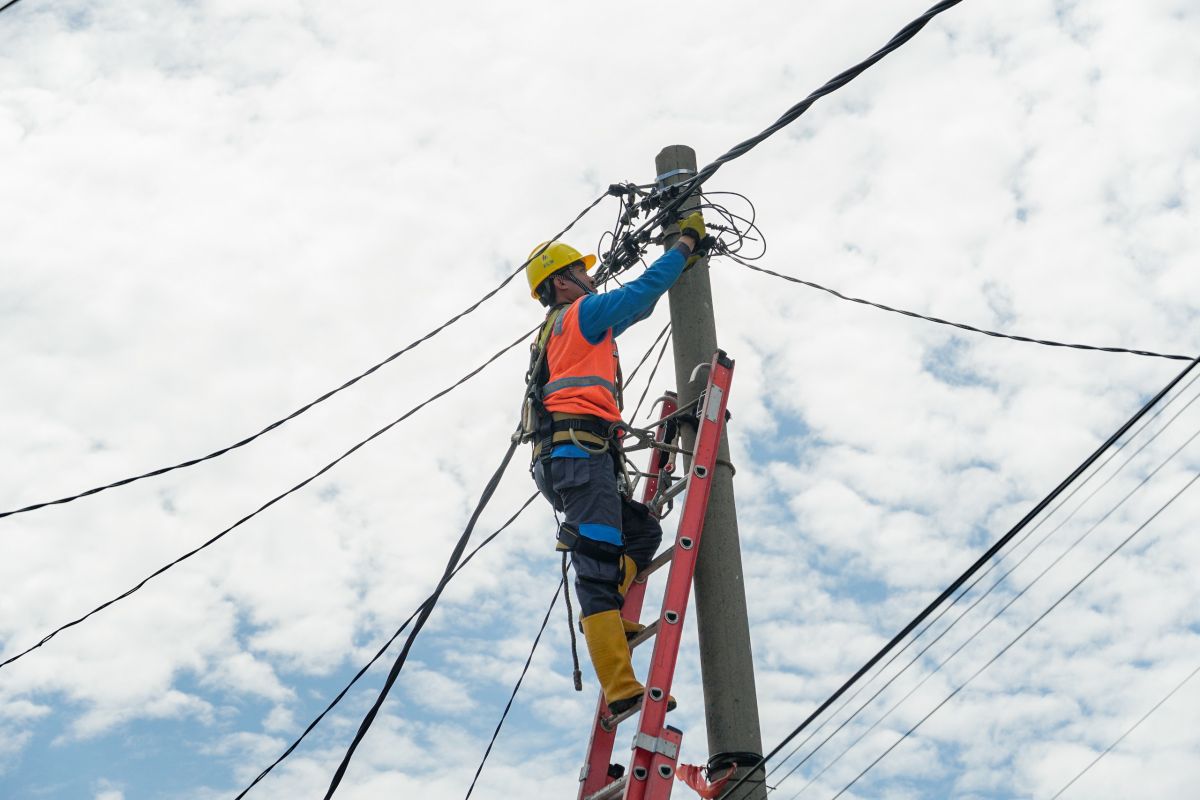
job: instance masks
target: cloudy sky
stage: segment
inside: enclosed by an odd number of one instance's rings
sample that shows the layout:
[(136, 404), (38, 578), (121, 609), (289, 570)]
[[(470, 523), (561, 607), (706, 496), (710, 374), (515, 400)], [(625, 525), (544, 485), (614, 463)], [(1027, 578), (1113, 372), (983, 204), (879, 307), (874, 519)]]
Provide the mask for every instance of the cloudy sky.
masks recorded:
[[(762, 128), (817, 85), (874, 50), (926, 6), (894, 0), (682, 4), (185, 2), (24, 0), (0, 17), (0, 510), (49, 499), (208, 452), (257, 431), (425, 333), (484, 293), (615, 180), (650, 181), (659, 148), (687, 142), (704, 162)], [(1036, 337), (1199, 353), (1200, 5), (1196, 0), (972, 0), (939, 17), (917, 39), (710, 182), (751, 197), (770, 245), (764, 265), (891, 305)], [(737, 359), (731, 431), (764, 744), (768, 749), (1183, 366), (1176, 361), (1048, 348), (968, 335), (851, 304), (716, 260), (712, 274), (721, 345)], [(23, 798), (224, 798), (233, 796), (296, 737), (430, 590), (514, 424), (525, 358), (521, 348), (147, 588), (0, 671), (0, 796)], [(1199, 490), (1185, 491), (1076, 592), (842, 796), (1048, 798), (1200, 663)], [(12, 656), (291, 487), (536, 324), (541, 312), (516, 280), (479, 311), (359, 384), (248, 447), (201, 466), (0, 522), (0, 656)], [(1200, 470), (1198, 382), (1178, 398), (777, 774), (772, 785), (977, 597), (982, 601), (780, 786), (773, 796), (832, 797), (1157, 511)], [(462, 798), (558, 583), (550, 512), (540, 500), (451, 584), (338, 796)], [(595, 690), (572, 692), (566, 622), (559, 606), (475, 796), (573, 796)], [(1184, 797), (1200, 778), (1200, 680), (1184, 688), (1064, 797)], [(383, 675), (377, 668), (252, 797), (319, 797)], [(686, 763), (707, 760), (692, 617), (675, 683)], [(533, 490), (519, 457), (477, 531), (494, 531)], [(668, 318), (666, 305), (622, 338), (627, 365), (641, 355)], [(568, 240), (591, 249), (616, 214), (610, 200), (579, 224)], [(883, 720), (879, 719), (981, 627), (976, 637)], [(668, 364), (653, 389), (671, 388)]]

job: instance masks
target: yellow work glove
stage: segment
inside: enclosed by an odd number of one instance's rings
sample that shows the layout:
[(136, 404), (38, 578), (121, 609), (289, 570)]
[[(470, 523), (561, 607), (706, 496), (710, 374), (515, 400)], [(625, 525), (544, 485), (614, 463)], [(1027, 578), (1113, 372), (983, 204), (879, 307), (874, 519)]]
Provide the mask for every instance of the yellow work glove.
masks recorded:
[(695, 237), (696, 247), (705, 238), (706, 231), (702, 215), (700, 211), (694, 211), (686, 217), (681, 219), (678, 223), (681, 235), (687, 234)]

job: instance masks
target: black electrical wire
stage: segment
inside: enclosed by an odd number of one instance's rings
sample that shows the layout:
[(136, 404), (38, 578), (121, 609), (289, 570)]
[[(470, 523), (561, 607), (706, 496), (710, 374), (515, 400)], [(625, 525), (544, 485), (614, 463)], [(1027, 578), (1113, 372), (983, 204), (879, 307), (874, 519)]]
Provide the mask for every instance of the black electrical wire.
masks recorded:
[(992, 337), (1047, 346), (1113, 353), (1122, 353), (1148, 357), (1185, 361), (1190, 361), (1195, 357), (1181, 354), (1168, 354), (1145, 350), (1061, 342), (1034, 338), (984, 329), (963, 323), (951, 321), (889, 306), (881, 303), (846, 295), (816, 283), (784, 274), (739, 260), (735, 257), (730, 258), (746, 268), (825, 292), (843, 300), (926, 321)]
[(635, 231), (630, 232), (627, 236), (628, 241), (635, 242), (647, 237), (650, 228), (671, 222), (685, 202), (723, 165), (744, 155), (768, 138), (792, 123), (808, 110), (815, 101), (845, 86), (875, 64), (910, 40), (933, 18), (958, 4), (963, 0), (942, 0), (903, 28), (886, 44), (866, 59), (837, 75), (789, 109), (773, 124), (754, 136), (738, 144), (700, 170), (696, 175), (671, 187), (671, 199), (653, 216)]
[[(333, 776), (324, 798), (328, 800), (334, 795), (342, 780), (357, 748), (373, 723), (387, 696), (402, 670), (413, 645), (435, 607), (445, 587), (450, 580), (467, 544), (479, 517), (497, 488), (520, 442), (520, 436), (514, 435), (500, 464), (487, 483), (463, 532), (456, 544), (448, 560), (442, 577), (433, 593), (422, 607), (401, 651), (394, 663), (374, 703), (365, 716)], [(517, 434), (522, 429), (518, 425)]]
[[(413, 642), (420, 631), (436, 603), (444, 585), (443, 582), (420, 610), (420, 616), (401, 653), (398, 657), (375, 703), (364, 718), (356, 735), (349, 747), (332, 780), (324, 800), (330, 800), (340, 783), (358, 745), (362, 740), (370, 727), (403, 666)], [(480, 500), (475, 512), (447, 565), (447, 572), (451, 569), (465, 546), (479, 513), (486, 504), (508, 464), (519, 442), (519, 436), (514, 435), (509, 449), (500, 467), (492, 477)], [(642, 365), (663, 333), (660, 333), (647, 351), (639, 364), (638, 369)], [(532, 386), (532, 382), (526, 385), (526, 397)], [(531, 376), (537, 373), (537, 365), (530, 372)], [(631, 379), (638, 373), (636, 367)], [(493, 741), (499, 730), (499, 726), (493, 737)], [(533, 330), (540, 329), (540, 325)]]
[(540, 325), (525, 333), (458, 380), (407, 411), (398, 418), (359, 442), (344, 453), (296, 485), (271, 499), (197, 547), (159, 568), (124, 592), (96, 607), (82, 616), (60, 626), (44, 636), (35, 644), (0, 662), (0, 670), (44, 645), (63, 631), (80, 624), (99, 612), (137, 592), (151, 580), (207, 548), (232, 531), (286, 497), (296, 492), (327, 472), (368, 443), (382, 435), (426, 406), (462, 385), (510, 350), (526, 341), (527, 337), (540, 328)]
[(655, 338), (631, 374), (625, 381), (626, 384), (631, 384), (639, 371), (649, 358), (654, 349), (665, 336), (667, 336), (672, 323), (668, 321)]
[[(355, 675), (318, 716), (312, 720), (297, 739), (293, 741), (279, 757), (267, 767), (247, 786), (234, 799), (241, 800), (246, 794), (289, 756), (330, 712), (336, 707), (349, 691), (384, 654), (430, 600), (428, 597), (400, 626), (375, 654)], [(516, 520), (532, 503), (541, 494), (535, 491), (508, 520), (466, 555), (454, 571), (455, 576), (472, 560), (477, 553), (494, 540)]]
[(258, 432), (239, 441), (205, 455), (99, 486), (63, 498), (35, 503), (21, 508), (0, 512), (0, 518), (33, 511), (50, 506), (64, 504), (108, 490), (177, 470), (187, 468), (214, 459), (250, 443), (287, 423), (340, 392), (350, 387), (446, 329), (462, 318), (472, 313), (498, 293), (520, 273), (530, 261), (542, 253), (552, 240), (556, 240), (568, 231), (611, 193), (606, 191), (583, 210), (561, 231), (494, 287), (469, 306), (430, 331), (366, 370), (325, 393), (282, 418), (271, 423)]
[(1099, 562), (999, 651), (907, 731), (838, 792), (832, 800), (835, 800), (847, 791), (909, 736), (983, 672), (1000, 658), (1064, 601), (1080, 586), (1093, 575), (1186, 491), (1200, 479), (1200, 472), (1198, 472), (1139, 526), (1117, 545)]
[[(706, 213), (706, 228), (711, 233), (731, 233), (735, 237), (732, 242), (721, 239), (720, 246), (714, 252), (737, 256), (744, 261), (758, 261), (766, 255), (767, 245), (765, 234), (757, 224), (757, 211), (752, 201), (742, 193), (727, 191), (702, 192), (700, 204), (696, 208)], [(723, 203), (716, 202), (713, 198), (727, 195), (733, 197), (747, 204), (750, 216), (747, 217), (732, 211)], [(747, 242), (756, 242), (758, 246), (756, 254), (748, 255), (745, 251)]]
[[(813, 756), (839, 732), (862, 712), (872, 702), (876, 699), (928, 651), (1018, 568), (1051, 537), (1076, 515), (1091, 499), (1119, 474), (1147, 447), (1164, 431), (1174, 423), (1200, 396), (1196, 395), (1180, 410), (1133, 453), (1063, 520), (1039, 541), (1023, 556), (986, 590), (979, 596), (930, 642), (925, 645), (920, 651), (869, 698), (845, 719), (811, 751), (791, 768), (776, 784), (781, 784)], [(1180, 392), (1173, 396), (1150, 417), (1101, 464), (1081, 482), (1074, 486), (1069, 494), (1054, 508), (1015, 543), (1012, 548), (1020, 547), (1042, 524), (1056, 513), (1079, 491), (1098, 475), (1123, 449), (1140, 435), (1160, 415), (1187, 391), (1200, 377), (1199, 372)], [(996, 560), (985, 570), (930, 622), (899, 650), (892, 657), (868, 683), (875, 680), (894, 661), (923, 635), (947, 612), (961, 600), (985, 577), (1004, 560), (1006, 554), (1001, 553)], [(867, 734), (863, 734), (829, 763), (792, 798), (797, 797)], [(810, 741), (833, 717), (827, 719), (804, 739), (794, 750), (785, 757), (784, 762), (791, 758), (801, 747)], [(1099, 522), (1056, 559), (1054, 563), (1059, 561), (1097, 526)], [(833, 714), (838, 714), (847, 704), (861, 693), (864, 685), (846, 700)], [(896, 707), (893, 707), (871, 726), (873, 730)], [(951, 658), (964, 647), (965, 643), (952, 654)], [(1140, 483), (1138, 488), (1149, 480), (1149, 476)], [(1128, 496), (1118, 503), (1118, 507), (1127, 500)], [(935, 672), (944, 665), (945, 661), (933, 671)], [(1166, 461), (1178, 454), (1178, 449)], [(1105, 518), (1115, 510), (1115, 508), (1106, 513)], [(983, 629), (979, 629), (971, 638), (980, 633)], [(776, 767), (767, 776), (774, 772), (780, 767)], [(917, 688), (927, 680), (928, 675)], [(1034, 581), (1040, 579), (1040, 574)], [(1028, 585), (1022, 592), (1028, 590)], [(917, 691), (913, 689), (909, 694)]]
[(529, 654), (488, 744), (465, 796), (463, 800), (469, 800), (489, 756), (527, 673), (554, 608), (561, 594), (566, 587), (565, 578), (559, 582), (549, 607), (534, 640)]
[(1198, 666), (1173, 688), (1157, 703), (1129, 728), (1124, 732), (1060, 789), (1049, 800), (1055, 800), (1065, 792), (1080, 778), (1085, 774), (1135, 730), (1172, 697), (1185, 685), (1200, 672), (1200, 666)]
[[(828, 763), (797, 793), (796, 798), (822, 775), (861, 742), (877, 727), (979, 636), (1069, 554), (1151, 480), (1185, 448), (1200, 435), (1198, 430), (1168, 456), (1132, 489), (1057, 556), (986, 621), (957, 646), (951, 653), (940, 661), (926, 675)], [(839, 731), (859, 714), (897, 678), (912, 666), (953, 627), (1009, 576), (1060, 528), (1055, 528), (1034, 547), (1026, 556), (1008, 570), (969, 607), (962, 612), (937, 638), (930, 642), (889, 681), (818, 745), (806, 758), (811, 757)]]
[(1200, 363), (1200, 357), (1188, 365), (1136, 412), (1012, 528), (991, 546), (970, 566), (858, 670), (781, 741), (721, 794), (721, 798), (727, 798), (771, 758), (776, 755), (814, 720), (823, 713), (948, 599), (982, 568), (1023, 529), (1072, 484), (1151, 410)]
[(650, 389), (652, 385), (666, 350), (670, 343), (671, 335), (668, 334), (659, 351), (659, 353), (646, 384), (633, 413), (630, 417), (630, 424), (634, 424)]
[[(793, 766), (789, 771), (776, 781), (777, 785), (782, 784), (863, 711), (952, 629), (997, 588), (1032, 555), (1036, 552), (1118, 475), (1122, 473), (1130, 463), (1181, 416), (1200, 397), (1197, 393), (1181, 409), (1122, 463), (1047, 534), (1043, 537), (983, 592), (964, 610), (891, 677), (869, 698), (847, 717), (812, 750)], [(816, 728), (774, 768), (767, 774), (768, 778), (778, 770), (868, 686), (884, 672), (895, 660), (912, 646), (989, 574), (1004, 561), (1008, 554), (1000, 553), (995, 560), (983, 571), (931, 621), (889, 659), (871, 679), (858, 689), (829, 717)], [(1076, 484), (1065, 497), (1012, 545), (1010, 551), (1018, 548), (1047, 521), (1051, 518), (1073, 497), (1089, 483), (1134, 440), (1144, 431), (1200, 378), (1199, 372), (1184, 387), (1144, 421), (1140, 428), (1118, 446), (1097, 468)], [(846, 748), (809, 781), (809, 785), (852, 748), (854, 744)], [(1082, 537), (1056, 559), (1055, 563), (1078, 544)], [(1149, 476), (1139, 484), (1139, 488), (1149, 480)], [(872, 729), (881, 722), (881, 717), (872, 727)], [(792, 798), (798, 797), (803, 789)], [(1110, 515), (1115, 508), (1104, 516)]]
[(6, 10), (20, 2), (20, 0), (10, 0), (2, 6), (0, 6), (0, 13), (2, 13)]
[(903, 28), (885, 45), (865, 60), (837, 75), (807, 97), (787, 110), (776, 122), (758, 134), (738, 144), (703, 168), (688, 183), (698, 186), (704, 183), (723, 165), (744, 155), (761, 143), (799, 118), (817, 100), (845, 86), (873, 65), (914, 37), (933, 18), (959, 4), (963, 0), (942, 0)]

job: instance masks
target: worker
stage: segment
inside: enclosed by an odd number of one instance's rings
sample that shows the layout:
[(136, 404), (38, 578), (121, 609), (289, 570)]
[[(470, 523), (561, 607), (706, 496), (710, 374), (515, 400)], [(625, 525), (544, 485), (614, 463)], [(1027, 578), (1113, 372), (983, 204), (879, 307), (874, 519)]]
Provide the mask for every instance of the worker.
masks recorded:
[(650, 316), (659, 297), (671, 287), (695, 255), (706, 234), (702, 215), (697, 210), (681, 220), (679, 240), (636, 279), (600, 295), (590, 274), (597, 260), (560, 241), (536, 246), (525, 269), (532, 296), (550, 309), (534, 352), (546, 351), (536, 399), (541, 404), (535, 425), (533, 476), (540, 491), (561, 516), (557, 537), (558, 549), (569, 551), (586, 646), (610, 712), (616, 715), (639, 704), (645, 687), (635, 678), (627, 639), (642, 627), (620, 617), (623, 599), (636, 574), (650, 564), (663, 538), (660, 523), (644, 504), (632, 500), (619, 476), (623, 474), (618, 427), (621, 423), (620, 366), (615, 339), (632, 325)]

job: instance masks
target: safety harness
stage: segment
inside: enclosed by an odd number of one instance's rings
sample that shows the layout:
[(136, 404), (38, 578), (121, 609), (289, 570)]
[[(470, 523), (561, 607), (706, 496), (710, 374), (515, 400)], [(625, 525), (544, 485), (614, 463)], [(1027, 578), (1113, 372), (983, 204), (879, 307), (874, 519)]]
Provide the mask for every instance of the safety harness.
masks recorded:
[[(590, 453), (597, 454), (609, 452), (610, 444), (624, 432), (625, 424), (590, 416), (548, 411), (545, 406), (545, 398), (567, 381), (600, 380), (588, 378), (567, 378), (550, 383), (550, 367), (547, 357), (551, 335), (561, 334), (564, 316), (570, 304), (559, 304), (551, 308), (541, 329), (531, 345), (530, 365), (525, 377), (529, 390), (522, 413), (521, 441), (532, 443), (531, 471), (538, 462), (548, 462), (555, 447), (562, 444), (572, 444)], [(582, 536), (573, 525), (562, 522), (558, 528), (556, 548), (562, 555), (561, 567), (564, 584), (567, 580), (569, 552), (573, 551), (603, 562), (622, 563), (622, 550)], [(576, 691), (582, 691), (582, 682), (570, 594), (569, 589), (566, 593), (566, 610), (573, 667), (573, 683)], [(619, 445), (613, 452), (614, 470), (618, 475), (618, 490), (627, 493), (631, 488), (623, 453)], [(619, 409), (623, 408), (623, 376), (618, 361), (615, 386), (605, 385), (613, 394)]]

